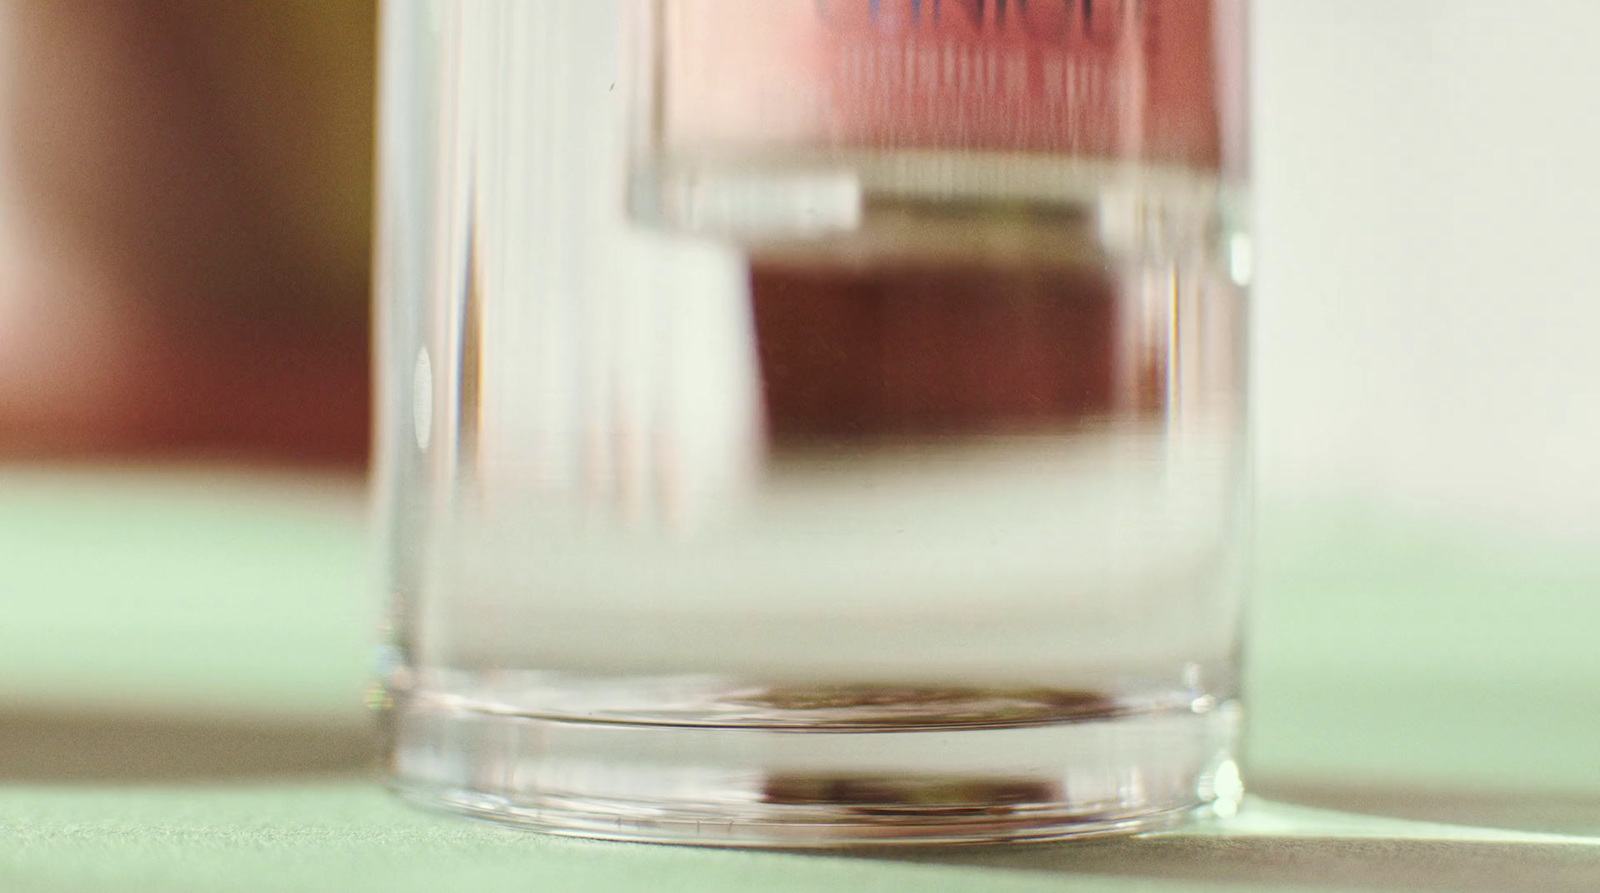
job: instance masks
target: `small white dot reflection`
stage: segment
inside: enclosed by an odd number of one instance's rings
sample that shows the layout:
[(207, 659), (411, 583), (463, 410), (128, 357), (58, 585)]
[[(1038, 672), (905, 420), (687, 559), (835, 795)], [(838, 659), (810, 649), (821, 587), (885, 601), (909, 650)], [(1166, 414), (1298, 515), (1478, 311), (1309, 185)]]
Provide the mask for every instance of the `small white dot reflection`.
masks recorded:
[(425, 347), (419, 351), (415, 364), (412, 389), (412, 417), (415, 439), (419, 450), (426, 452), (430, 446), (433, 417), (433, 376), (430, 357)]
[(1189, 691), (1200, 691), (1202, 680), (1202, 670), (1199, 664), (1194, 662), (1185, 663), (1182, 673), (1182, 684)]
[(1212, 803), (1212, 811), (1217, 817), (1226, 818), (1236, 815), (1244, 794), (1244, 789), (1237, 763), (1232, 760), (1225, 760), (1216, 769), (1212, 782), (1215, 797)]
[(1137, 805), (1149, 802), (1150, 793), (1143, 771), (1137, 767), (1133, 767), (1119, 788), (1118, 803), (1125, 805)]

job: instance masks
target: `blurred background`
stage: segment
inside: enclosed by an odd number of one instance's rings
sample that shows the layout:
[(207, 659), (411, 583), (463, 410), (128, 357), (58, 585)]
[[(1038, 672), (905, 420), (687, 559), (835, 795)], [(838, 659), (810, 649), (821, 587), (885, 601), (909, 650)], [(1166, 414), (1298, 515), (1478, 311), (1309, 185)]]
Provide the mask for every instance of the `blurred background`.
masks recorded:
[[(0, 778), (181, 777), (359, 769), (369, 754), (361, 699), (378, 611), (360, 492), (369, 428), (369, 265), (375, 2), (371, 0), (0, 0), (0, 597)], [(1252, 771), (1263, 776), (1380, 780), (1589, 794), (1585, 817), (1600, 814), (1596, 695), (1600, 511), (1600, 108), (1589, 94), (1600, 78), (1600, 5), (1586, 0), (1258, 0), (1253, 4), (1258, 254), (1253, 376), (1261, 544), (1250, 668)]]
[(1600, 69), (1586, 37), (1600, 27), (1600, 5), (1576, 0), (1532, 0), (1512, 6), (1483, 0), (1362, 0), (1339, 4), (1256, 2), (1259, 227), (1262, 262), (1255, 335), (1260, 470), (1264, 494), (1288, 497), (1333, 491), (1432, 515), (1600, 542), (1600, 302), (1597, 298), (1600, 176), (1600, 110), (1588, 95)]
[(360, 467), (367, 451), (368, 275), (375, 10), (373, 0), (278, 0), (268, 3), (221, 3), (204, 0), (3, 0), (0, 8), (0, 333), (0, 455), (51, 460), (196, 459)]
[[(1585, 36), (1600, 26), (1600, 6), (1580, 0), (1530, 0), (1511, 9), (1492, 0), (1356, 0), (1344, 3), (1262, 2), (1254, 5), (1259, 264), (1254, 353), (1260, 490), (1267, 501), (1335, 500), (1600, 543), (1600, 314), (1597, 200), (1600, 189), (1600, 114), (1587, 91), (1600, 73)], [(0, 0), (0, 456), (57, 462), (177, 459), (361, 468), (367, 450), (368, 272), (375, 8), (373, 0), (286, 0), (248, 4), (190, 0)]]

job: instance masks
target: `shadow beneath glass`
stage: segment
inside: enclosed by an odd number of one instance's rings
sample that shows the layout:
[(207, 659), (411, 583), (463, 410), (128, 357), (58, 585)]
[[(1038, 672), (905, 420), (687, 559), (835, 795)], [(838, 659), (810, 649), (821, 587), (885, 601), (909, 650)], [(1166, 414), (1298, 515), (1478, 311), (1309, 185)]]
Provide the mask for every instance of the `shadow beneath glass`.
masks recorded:
[[(870, 851), (859, 855), (882, 859), (1028, 872), (1277, 887), (1476, 891), (1537, 890), (1553, 893), (1593, 893), (1600, 888), (1600, 836), (1584, 836), (1600, 827), (1600, 802), (1539, 800), (1474, 794), (1445, 794), (1285, 785), (1274, 788), (1275, 797), (1293, 797), (1298, 803), (1250, 797), (1238, 816), (1138, 838), (1038, 845)], [(1496, 816), (1509, 823), (1495, 826)]]
[(0, 783), (114, 783), (239, 781), (348, 775), (368, 771), (376, 764), (375, 731), (367, 723), (284, 719), (237, 720), (212, 718), (37, 711), (0, 713)]
[(1164, 880), (1320, 888), (1345, 887), (1376, 890), (1446, 890), (1470, 893), (1478, 891), (1537, 890), (1547, 893), (1591, 893), (1600, 888), (1600, 848), (1581, 845), (1467, 842), (1429, 840), (1308, 838), (1295, 836), (1282, 838), (1170, 837), (1099, 843), (1049, 845), (1008, 849), (947, 850), (896, 857), (915, 861), (999, 869)]
[(1539, 833), (1600, 836), (1600, 796), (1546, 792), (1518, 793), (1483, 791), (1457, 791), (1377, 785), (1359, 786), (1304, 782), (1272, 782), (1252, 785), (1252, 791), (1271, 801), (1387, 818)]

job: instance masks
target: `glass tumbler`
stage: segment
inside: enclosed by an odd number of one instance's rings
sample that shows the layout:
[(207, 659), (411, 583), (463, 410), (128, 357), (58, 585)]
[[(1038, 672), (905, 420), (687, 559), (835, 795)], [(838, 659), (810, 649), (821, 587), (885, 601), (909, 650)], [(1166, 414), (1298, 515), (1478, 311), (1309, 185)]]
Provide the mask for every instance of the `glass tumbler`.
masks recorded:
[(378, 238), (379, 486), (391, 603), (383, 665), (388, 777), (411, 800), (557, 833), (632, 840), (764, 846), (1048, 839), (1147, 830), (1237, 802), (1239, 624), (1248, 508), (1244, 350), (1251, 247), (1246, 221), (1244, 7), (1233, 0), (385, 0)]

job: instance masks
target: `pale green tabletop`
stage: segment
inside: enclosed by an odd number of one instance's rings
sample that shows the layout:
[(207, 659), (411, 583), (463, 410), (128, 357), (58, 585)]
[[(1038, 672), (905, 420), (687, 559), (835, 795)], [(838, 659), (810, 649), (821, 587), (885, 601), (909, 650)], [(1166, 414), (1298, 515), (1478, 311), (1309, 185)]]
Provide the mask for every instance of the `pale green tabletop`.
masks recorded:
[(358, 482), (184, 471), (63, 472), (0, 468), (0, 891), (802, 890), (1147, 891), (1309, 889), (1600, 890), (1600, 557), (1587, 550), (1349, 507), (1269, 508), (1263, 515), (1249, 674), (1248, 780), (1261, 795), (1231, 822), (1130, 842), (844, 856), (735, 852), (559, 840), (413, 811), (395, 802), (370, 779), (368, 720), (362, 705), (375, 607)]

